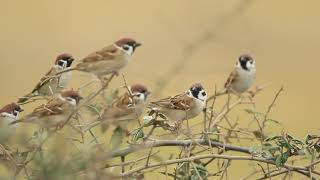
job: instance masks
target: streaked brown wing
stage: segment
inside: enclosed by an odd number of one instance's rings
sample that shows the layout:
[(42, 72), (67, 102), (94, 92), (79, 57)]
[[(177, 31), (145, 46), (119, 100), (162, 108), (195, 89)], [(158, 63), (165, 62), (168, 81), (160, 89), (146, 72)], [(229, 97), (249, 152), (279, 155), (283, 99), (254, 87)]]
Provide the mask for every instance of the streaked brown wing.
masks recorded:
[(57, 69), (56, 68), (52, 68), (45, 74), (46, 75), (42, 77), (36, 86), (33, 90), (32, 93), (33, 93), (38, 90), (46, 84), (53, 80), (52, 76), (56, 74), (57, 73), (58, 73)]
[(128, 93), (126, 93), (124, 94), (115, 100), (112, 104), (113, 107), (127, 107), (131, 105), (132, 105), (133, 101), (131, 97), (130, 97)]
[(115, 46), (111, 45), (111, 46), (106, 47), (96, 52), (90, 54), (81, 61), (84, 63), (93, 62), (105, 60), (110, 60), (114, 59), (116, 54), (118, 50)]
[(190, 103), (192, 103), (192, 99), (189, 97), (184, 93), (177, 95), (173, 97), (168, 97), (155, 102), (150, 102), (153, 104), (158, 105), (156, 106), (172, 109), (185, 110), (189, 110), (190, 108)]
[(230, 87), (231, 84), (235, 82), (233, 81), (236, 81), (237, 77), (237, 71), (235, 70), (233, 70), (230, 74), (227, 80), (224, 85), (225, 89), (226, 88)]
[(128, 108), (111, 107), (107, 108), (106, 108), (102, 116), (102, 119), (105, 120), (115, 119), (127, 116), (135, 112), (135, 109), (133, 108), (128, 107)]
[(40, 116), (46, 116), (57, 115), (63, 113), (63, 111), (62, 107), (64, 104), (65, 103), (61, 100), (57, 98), (53, 98), (55, 99), (50, 100), (47, 104), (43, 105), (40, 106), (35, 109), (34, 110), (32, 114)]

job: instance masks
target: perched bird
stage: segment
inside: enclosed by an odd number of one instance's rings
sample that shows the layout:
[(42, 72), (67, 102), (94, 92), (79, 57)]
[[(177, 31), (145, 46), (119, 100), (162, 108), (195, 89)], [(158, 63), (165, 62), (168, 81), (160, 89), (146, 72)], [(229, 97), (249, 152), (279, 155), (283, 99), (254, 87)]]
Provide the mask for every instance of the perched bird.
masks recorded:
[(64, 123), (76, 107), (82, 98), (77, 91), (71, 90), (67, 90), (69, 91), (64, 91), (56, 97), (54, 97), (50, 100), (49, 100), (47, 104), (42, 105), (34, 109), (33, 112), (27, 115), (21, 119), (13, 122), (10, 124), (15, 124), (21, 122), (38, 124), (41, 128), (45, 128), (58, 127)]
[(112, 103), (110, 107), (105, 108), (105, 109), (100, 119), (90, 124), (85, 130), (85, 131), (101, 123), (103, 133), (104, 132), (105, 132), (110, 124), (122, 127), (124, 129), (126, 128), (121, 126), (126, 126), (129, 121), (138, 119), (143, 112), (147, 98), (150, 93), (147, 88), (143, 85), (139, 84), (134, 84), (127, 89), (131, 92), (127, 92), (123, 94), (123, 95), (118, 98)]
[(229, 92), (233, 93), (240, 94), (246, 91), (250, 88), (254, 81), (256, 76), (255, 60), (250, 56), (248, 55), (241, 55), (236, 63), (235, 67), (231, 74), (229, 76), (224, 86), (226, 89), (227, 94)]
[(11, 103), (6, 105), (0, 109), (0, 127), (3, 127), (9, 125), (10, 123), (19, 119), (19, 115), (23, 110), (18, 104), (14, 103)]
[(135, 51), (137, 47), (141, 46), (141, 44), (130, 38), (122, 38), (114, 43), (100, 50), (90, 54), (86, 57), (81, 60), (80, 61), (75, 68), (73, 68), (57, 73), (59, 74), (70, 71), (75, 70), (91, 73), (95, 75), (103, 82), (103, 76), (113, 73), (118, 74), (118, 71), (127, 65), (131, 57)]
[(168, 97), (160, 100), (159, 101), (151, 102), (149, 106), (152, 110), (156, 111), (164, 115), (169, 119), (173, 121), (180, 121), (190, 119), (195, 117), (200, 114), (203, 110), (204, 109), (207, 97), (207, 94), (201, 84), (197, 83), (191, 86), (190, 89), (185, 92), (172, 97)]
[(15, 103), (10, 103), (0, 109), (0, 143), (6, 143), (15, 132), (16, 126), (10, 126), (10, 122), (11, 123), (19, 119), (19, 115), (23, 110), (20, 106)]
[(70, 80), (71, 78), (71, 72), (64, 73), (56, 76), (53, 76), (57, 73), (70, 68), (74, 59), (72, 55), (64, 53), (57, 56), (54, 66), (47, 72), (45, 76), (41, 78), (39, 82), (32, 91), (32, 92), (28, 94), (23, 97), (19, 98), (18, 103), (22, 103), (27, 101), (28, 100), (33, 97), (40, 96), (51, 96), (55, 94), (60, 93), (66, 86)]

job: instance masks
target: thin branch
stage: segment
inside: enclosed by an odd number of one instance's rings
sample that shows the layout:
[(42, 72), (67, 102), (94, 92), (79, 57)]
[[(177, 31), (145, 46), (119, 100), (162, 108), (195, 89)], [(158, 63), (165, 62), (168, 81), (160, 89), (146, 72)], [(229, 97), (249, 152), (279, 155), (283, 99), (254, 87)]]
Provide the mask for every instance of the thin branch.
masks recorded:
[[(249, 156), (234, 156), (228, 155), (210, 154), (205, 154), (207, 155), (190, 156), (192, 157), (178, 159), (172, 160), (168, 160), (158, 163), (149, 164), (148, 168), (144, 166), (136, 168), (126, 172), (119, 175), (119, 177), (126, 177), (134, 173), (139, 172), (146, 169), (151, 168), (167, 165), (175, 164), (183, 162), (192, 162), (195, 160), (205, 159), (210, 158), (215, 158), (231, 160), (243, 160), (260, 162), (275, 165), (275, 162), (270, 160), (266, 160), (266, 159)], [(291, 170), (306, 176), (309, 176), (308, 169), (304, 167), (300, 166), (298, 166), (284, 165), (283, 167)]]
[(132, 153), (146, 149), (153, 147), (172, 146), (184, 146), (182, 147), (190, 146), (190, 144), (195, 143), (207, 146), (209, 146), (209, 142), (212, 147), (225, 148), (226, 151), (233, 151), (240, 152), (248, 154), (250, 154), (250, 152), (249, 148), (243, 148), (243, 147), (226, 144), (220, 142), (209, 140), (210, 141), (203, 139), (196, 139), (192, 140), (158, 140), (150, 142), (146, 142), (143, 144), (135, 144), (125, 148), (109, 152), (106, 153), (106, 157), (109, 158), (117, 157), (121, 156), (125, 156)]

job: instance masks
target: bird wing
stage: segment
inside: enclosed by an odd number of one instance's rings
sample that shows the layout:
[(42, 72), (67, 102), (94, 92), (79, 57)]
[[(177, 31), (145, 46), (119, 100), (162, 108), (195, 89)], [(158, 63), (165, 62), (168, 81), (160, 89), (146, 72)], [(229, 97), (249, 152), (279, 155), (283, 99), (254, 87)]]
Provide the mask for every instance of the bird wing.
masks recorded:
[(133, 100), (128, 93), (126, 93), (124, 94), (115, 100), (112, 104), (113, 107), (117, 107), (121, 108), (124, 107), (128, 107), (132, 105), (133, 105)]
[(115, 59), (115, 57), (119, 49), (114, 46), (115, 45), (110, 45), (100, 50), (90, 54), (86, 57), (83, 60), (82, 58), (82, 63), (87, 63), (100, 61), (109, 60)]
[(133, 101), (129, 94), (127, 93), (125, 93), (114, 101), (111, 106), (111, 107), (106, 108), (103, 115), (103, 119), (117, 118), (124, 117), (131, 114), (135, 112)]
[(51, 77), (53, 76), (57, 73), (58, 73), (57, 69), (53, 67), (44, 75), (46, 76), (43, 76), (35, 87), (32, 92), (33, 93), (37, 91), (46, 84), (53, 80), (54, 78)]
[(46, 104), (40, 106), (34, 109), (34, 112), (33, 110), (32, 115), (43, 116), (48, 116), (61, 114), (63, 113), (63, 109), (62, 106), (64, 105), (64, 101), (61, 100), (57, 98), (53, 98), (55, 99), (52, 99)]
[(225, 88), (229, 88), (231, 84), (235, 82), (237, 80), (238, 76), (238, 74), (236, 70), (233, 70), (230, 74), (227, 80), (224, 85)]
[(189, 110), (192, 104), (192, 98), (186, 95), (188, 94), (185, 93), (181, 93), (183, 94), (179, 94), (173, 97), (168, 97), (155, 102), (152, 102), (150, 103), (159, 107), (162, 107), (170, 109), (184, 110)]

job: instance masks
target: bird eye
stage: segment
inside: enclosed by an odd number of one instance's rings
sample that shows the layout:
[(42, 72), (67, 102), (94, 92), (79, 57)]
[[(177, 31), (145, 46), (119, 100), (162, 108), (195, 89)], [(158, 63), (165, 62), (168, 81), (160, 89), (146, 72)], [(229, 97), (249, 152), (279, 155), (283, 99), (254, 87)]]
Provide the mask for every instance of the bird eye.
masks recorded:
[(124, 44), (123, 49), (127, 51), (128, 50), (130, 49), (130, 46), (126, 45), (125, 46)]
[(17, 111), (13, 111), (13, 115), (16, 116), (18, 115), (18, 112)]
[(202, 94), (201, 92), (202, 96), (206, 96), (206, 92), (202, 92)]
[(64, 67), (66, 66), (67, 62), (63, 60), (59, 60), (58, 63), (59, 66)]

